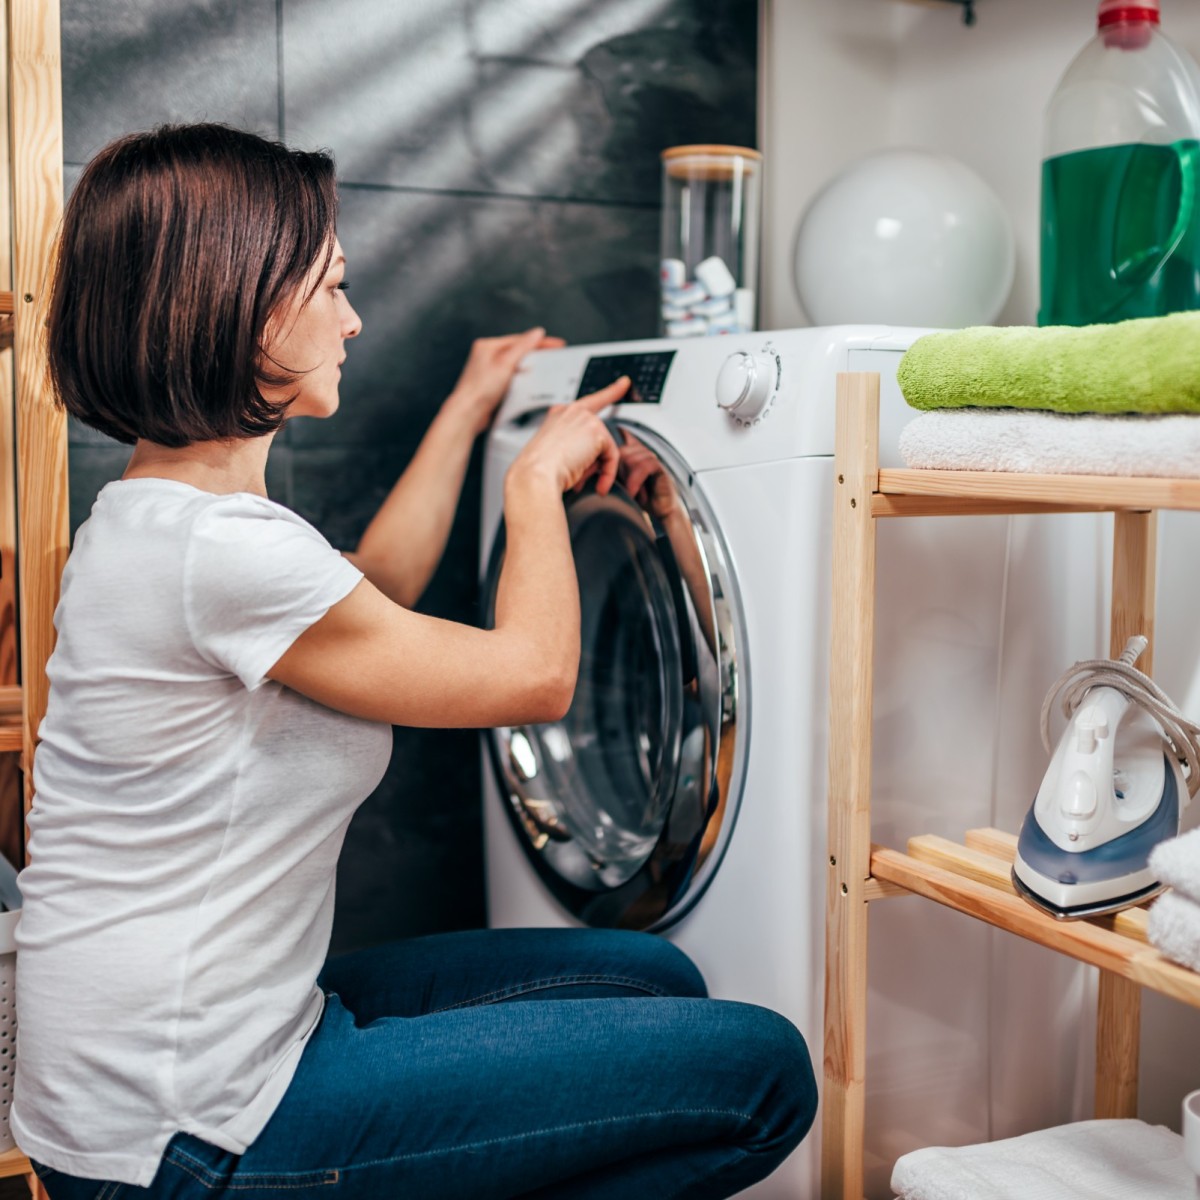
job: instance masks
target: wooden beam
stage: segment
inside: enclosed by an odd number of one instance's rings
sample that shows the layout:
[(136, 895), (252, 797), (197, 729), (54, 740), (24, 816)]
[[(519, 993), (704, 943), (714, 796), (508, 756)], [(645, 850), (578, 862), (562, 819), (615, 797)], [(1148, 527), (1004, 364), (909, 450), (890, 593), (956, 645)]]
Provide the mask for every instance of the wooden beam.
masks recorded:
[[(17, 609), (16, 422), (13, 365), (13, 271), (11, 238), (6, 233), (12, 229), (11, 161), (8, 88), (0, 88), (0, 227), (7, 235), (0, 239), (0, 499), (0, 685), (15, 686), (19, 679), (19, 655)], [(19, 752), (0, 755), (0, 851), (11, 863), (19, 865), (24, 859), (23, 792), (19, 753), (24, 747), (24, 724), (20, 717), (20, 697), (15, 706), (6, 706), (0, 719), (0, 748)], [(0, 61), (8, 63), (8, 36), (7, 21), (0, 22)]]
[[(1096, 1048), (1095, 1115), (1099, 1118), (1132, 1118), (1137, 1116), (1140, 1039), (1141, 990), (1138, 984), (1113, 972), (1101, 970), (1098, 986)], [(1150, 641), (1136, 664), (1146, 675), (1153, 672), (1156, 577), (1157, 514), (1153, 512), (1121, 512), (1114, 514), (1112, 598), (1110, 625), (1110, 657), (1117, 658), (1131, 635), (1142, 634)]]
[(32, 798), (32, 757), (48, 691), (44, 668), (55, 641), (52, 618), (69, 543), (67, 454), (64, 413), (53, 404), (47, 381), (41, 334), (44, 320), (56, 233), (61, 222), (63, 182), (62, 157), (61, 44), (58, 0), (9, 0), (10, 75), (9, 80), (12, 164), (18, 474), (18, 551), (20, 558), (21, 671), (25, 695), (26, 802)]
[(1107, 970), (1101, 970), (1099, 979), (1096, 1038), (1097, 1055), (1094, 1102), (1095, 1118), (1136, 1118), (1138, 1110), (1140, 1023), (1142, 988), (1138, 982)]
[(1019, 500), (976, 498), (970, 497), (958, 500), (933, 495), (909, 495), (876, 492), (871, 501), (872, 515), (879, 518), (896, 517), (1035, 514), (1110, 511), (1107, 505), (1060, 504)]
[(835, 462), (831, 650), (830, 661), (828, 839), (822, 1171), (822, 1200), (862, 1200), (864, 1181), (863, 1148), (865, 1103), (867, 954), (867, 885), (870, 874), (870, 804), (875, 578), (875, 527), (869, 506), (878, 475), (879, 376), (870, 372), (838, 375)]
[(954, 504), (975, 498), (1058, 506), (1079, 506), (1103, 511), (1171, 509), (1200, 510), (1200, 479), (1074, 475), (1034, 475), (1004, 472), (970, 472), (942, 470), (884, 469), (879, 472), (879, 492), (890, 495), (945, 496)]
[(866, 882), (864, 889), (864, 898), (869, 902), (908, 896), (913, 894), (906, 889), (871, 877)]

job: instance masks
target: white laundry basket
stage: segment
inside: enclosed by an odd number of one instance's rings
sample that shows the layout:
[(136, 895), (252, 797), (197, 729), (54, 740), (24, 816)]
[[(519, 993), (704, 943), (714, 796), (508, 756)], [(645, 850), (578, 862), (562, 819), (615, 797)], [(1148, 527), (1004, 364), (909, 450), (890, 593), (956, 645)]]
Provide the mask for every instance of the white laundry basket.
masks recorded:
[(15, 1144), (9, 1125), (9, 1112), (13, 1095), (16, 1043), (15, 980), (16, 966), (16, 947), (15, 934), (21, 910), (0, 912), (0, 1152), (13, 1148)]

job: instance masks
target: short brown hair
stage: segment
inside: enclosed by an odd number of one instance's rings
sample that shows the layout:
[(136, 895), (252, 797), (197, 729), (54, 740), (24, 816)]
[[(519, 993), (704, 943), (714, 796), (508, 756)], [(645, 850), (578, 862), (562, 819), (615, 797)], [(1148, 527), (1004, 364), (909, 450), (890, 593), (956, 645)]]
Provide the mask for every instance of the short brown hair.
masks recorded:
[(86, 167), (66, 208), (48, 314), (48, 348), (51, 379), (59, 401), (78, 419), (125, 444), (141, 438), (174, 448), (205, 440), (258, 437), (280, 427), (288, 404), (267, 400), (260, 387), (288, 385), (299, 377), (271, 359), (262, 344), (268, 321), (279, 305), (295, 294), (323, 254), (326, 267), (332, 254), (337, 202), (333, 161), (327, 153), (295, 151), (278, 142), (216, 124), (165, 126), (108, 144)]

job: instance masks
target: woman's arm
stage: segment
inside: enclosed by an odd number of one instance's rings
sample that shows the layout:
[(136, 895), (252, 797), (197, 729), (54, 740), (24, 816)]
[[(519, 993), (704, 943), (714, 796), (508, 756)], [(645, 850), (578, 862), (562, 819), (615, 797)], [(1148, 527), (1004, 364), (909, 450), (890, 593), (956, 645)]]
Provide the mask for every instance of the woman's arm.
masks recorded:
[(365, 531), (356, 550), (348, 556), (380, 591), (396, 603), (411, 608), (426, 588), (444, 552), (475, 438), (486, 429), (522, 358), (533, 350), (563, 346), (562, 339), (547, 336), (540, 327), (521, 334), (475, 341), (456, 387), (439, 411), (418, 448), (416, 454)]
[(368, 719), (426, 727), (488, 727), (560, 720), (574, 693), (580, 651), (579, 598), (562, 494), (595, 473), (599, 493), (608, 492), (616, 473), (618, 453), (610, 433), (596, 414), (622, 396), (629, 382), (624, 379), (597, 393), (551, 413), (510, 469), (505, 482), (506, 556), (498, 587), (495, 629), (483, 630), (414, 613), (391, 600), (366, 580), (302, 635), (268, 672), (270, 677), (330, 707)]

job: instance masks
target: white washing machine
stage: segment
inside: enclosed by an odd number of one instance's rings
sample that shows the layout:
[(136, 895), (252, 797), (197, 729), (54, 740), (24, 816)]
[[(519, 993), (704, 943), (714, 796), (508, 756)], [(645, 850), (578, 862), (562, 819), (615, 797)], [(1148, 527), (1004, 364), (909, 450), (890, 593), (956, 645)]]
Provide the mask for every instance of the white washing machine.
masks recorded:
[[(641, 341), (540, 352), (527, 359), (495, 421), (485, 458), (482, 552), (485, 597), (492, 597), (503, 555), (503, 475), (549, 405), (569, 402), (627, 373), (634, 381), (634, 399), (614, 407), (612, 421), (633, 454), (660, 460), (660, 487), (566, 499), (582, 601), (582, 656), (577, 693), (569, 714), (556, 724), (490, 731), (484, 753), (487, 890), (490, 923), (498, 927), (595, 924), (655, 930), (679, 944), (698, 963), (714, 996), (763, 1004), (786, 1015), (802, 1030), (821, 1075), (826, 801), (826, 711), (836, 372), (869, 369), (881, 374), (883, 464), (895, 466), (897, 433), (911, 416), (894, 381), (899, 358), (920, 331), (842, 326), (675, 341)], [(1010, 535), (1010, 517), (880, 522), (875, 719), (875, 829), (890, 842), (919, 831), (952, 834), (992, 822), (996, 745), (997, 712)], [(982, 927), (929, 905), (906, 924), (872, 916), (872, 1033), (884, 1050), (869, 1063), (869, 1129), (868, 1161), (882, 1190), (896, 1153), (911, 1144), (985, 1139), (989, 1129), (989, 947)], [(818, 1196), (819, 1129), (770, 1179), (751, 1191), (756, 1200)]]

